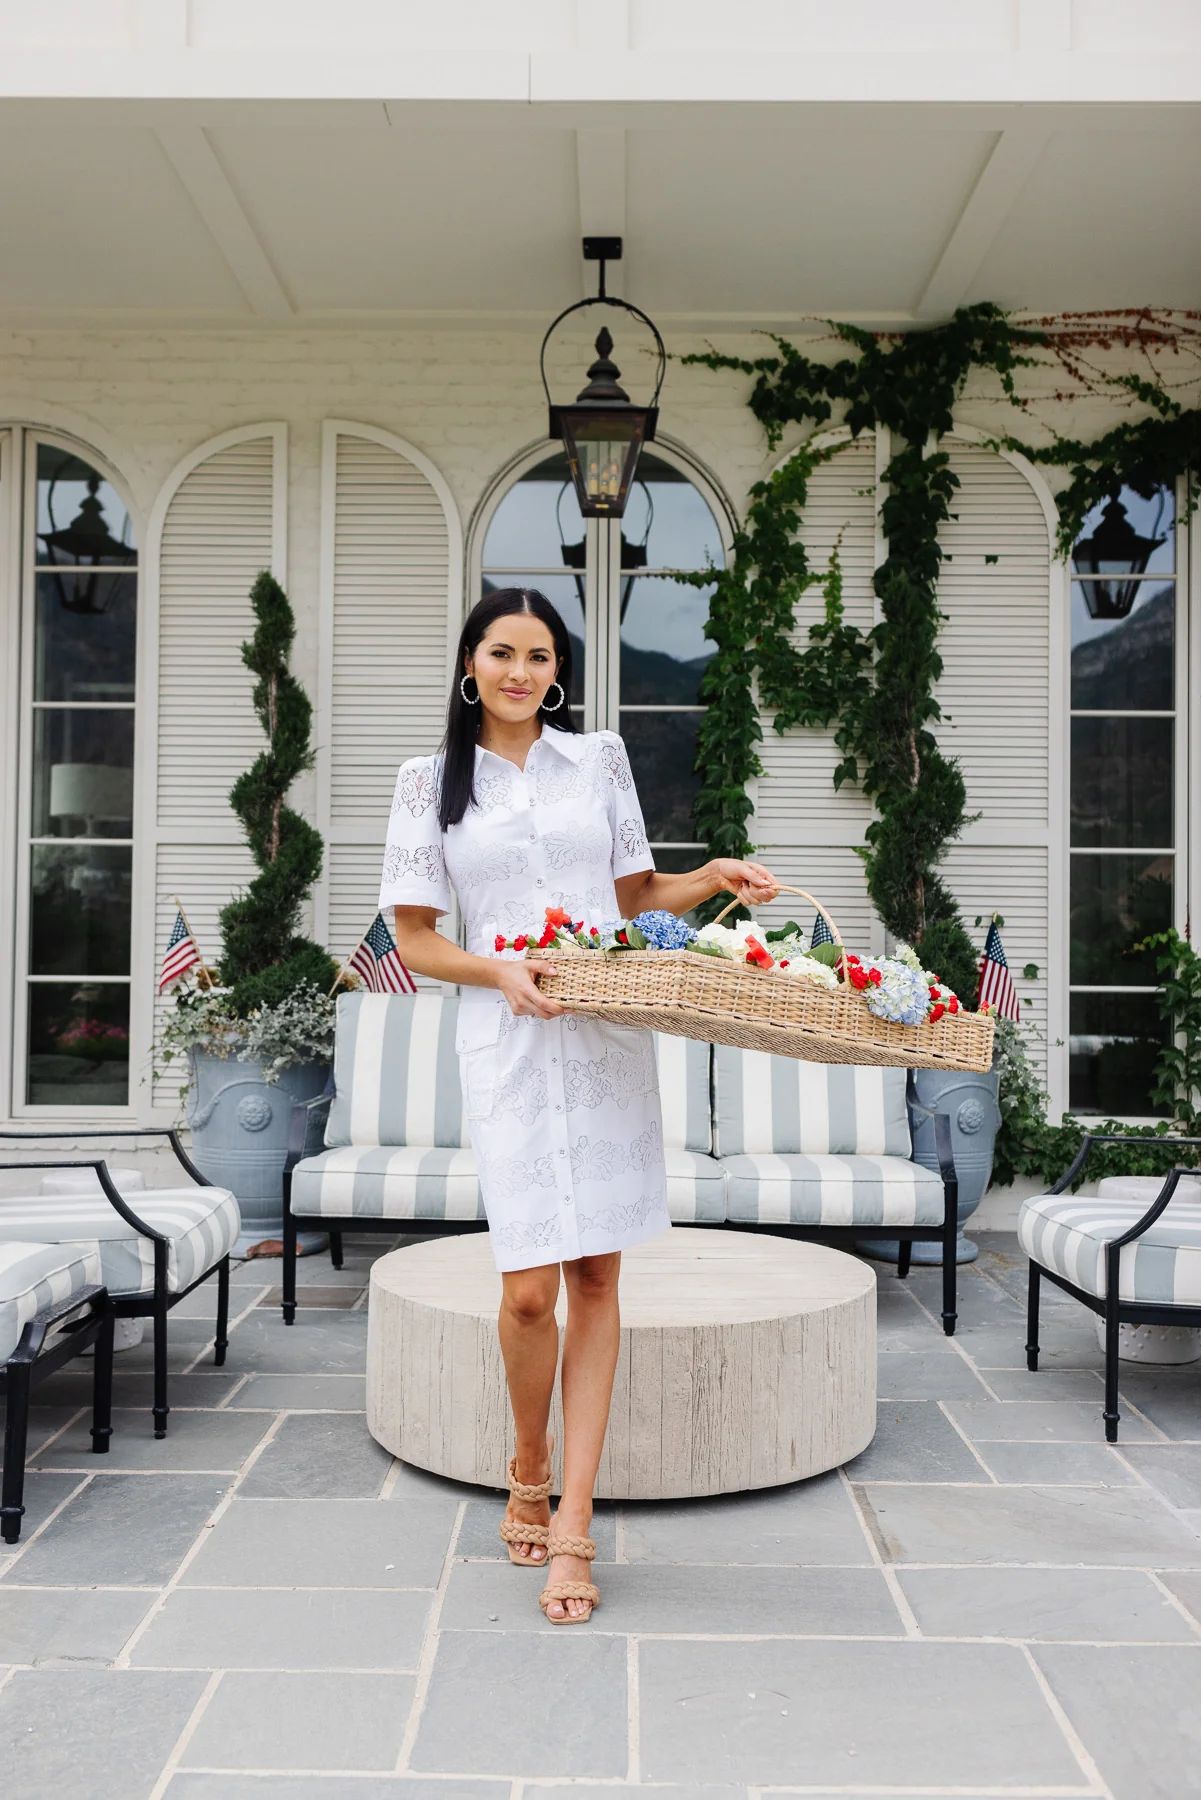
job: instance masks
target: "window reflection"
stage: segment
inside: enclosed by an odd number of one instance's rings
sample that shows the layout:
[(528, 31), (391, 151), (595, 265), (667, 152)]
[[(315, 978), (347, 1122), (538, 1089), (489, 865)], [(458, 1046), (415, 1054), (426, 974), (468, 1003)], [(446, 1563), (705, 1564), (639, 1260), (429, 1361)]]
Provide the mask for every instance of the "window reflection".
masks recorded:
[(31, 1105), (78, 1106), (124, 1106), (129, 1098), (129, 986), (127, 982), (32, 982), (29, 987), (27, 1103)]
[(1152, 579), (1137, 583), (1137, 594), (1131, 614), (1120, 620), (1095, 619), (1089, 614), (1081, 582), (1072, 583), (1071, 618), (1071, 706), (1085, 710), (1171, 710), (1173, 702), (1175, 644), (1175, 584)]
[(136, 562), (129, 512), (111, 484), (72, 451), (49, 444), (40, 444), (37, 451), (36, 562), (39, 567), (60, 565), (83, 567), (128, 564)]
[(33, 836), (125, 838), (132, 832), (134, 716), (131, 708), (56, 708), (38, 709), (34, 716)]
[(1165, 1116), (1169, 1109), (1151, 1099), (1157, 1057), (1168, 1036), (1153, 994), (1076, 993), (1071, 996), (1069, 1034), (1069, 1105), (1071, 1112), (1106, 1117), (1141, 1116)]
[[(124, 572), (85, 573), (75, 569), (38, 574), (35, 578), (34, 659), (34, 698), (40, 700), (82, 700), (133, 701), (135, 689), (136, 575)], [(92, 605), (77, 607), (72, 603), (89, 583), (93, 588)]]

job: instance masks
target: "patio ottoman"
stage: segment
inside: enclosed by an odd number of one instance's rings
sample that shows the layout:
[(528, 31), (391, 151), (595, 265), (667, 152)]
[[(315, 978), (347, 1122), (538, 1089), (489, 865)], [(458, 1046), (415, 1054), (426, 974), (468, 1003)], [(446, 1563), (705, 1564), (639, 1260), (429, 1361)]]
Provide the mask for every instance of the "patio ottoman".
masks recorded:
[[(677, 1498), (775, 1486), (836, 1467), (860, 1453), (874, 1436), (876, 1411), (876, 1275), (868, 1264), (829, 1246), (713, 1228), (678, 1227), (622, 1253), (621, 1341), (610, 1420), (595, 1491), (602, 1498)], [(479, 1234), (436, 1239), (386, 1254), (372, 1265), (369, 1294), (367, 1421), (372, 1436), (403, 1461), (460, 1480), (503, 1489), (513, 1433), (496, 1325), (501, 1285), (487, 1240)], [(558, 1382), (552, 1407), (556, 1480), (561, 1471), (562, 1417)], [(557, 1318), (565, 1320), (566, 1294), (561, 1291)]]

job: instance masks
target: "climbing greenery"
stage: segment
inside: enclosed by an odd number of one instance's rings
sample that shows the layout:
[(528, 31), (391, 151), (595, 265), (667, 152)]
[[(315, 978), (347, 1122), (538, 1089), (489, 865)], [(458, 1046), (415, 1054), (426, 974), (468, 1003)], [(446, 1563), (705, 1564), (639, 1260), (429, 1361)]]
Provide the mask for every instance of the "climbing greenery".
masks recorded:
[(257, 628), (241, 648), (243, 661), (256, 677), (252, 700), (267, 739), (266, 747), (230, 790), (230, 804), (240, 818), (259, 872), (246, 891), (227, 904), (220, 913), (223, 943), (219, 974), (229, 1014), (248, 1020), (258, 1007), (278, 1007), (303, 983), (328, 991), (338, 967), (321, 945), (299, 934), (300, 911), (323, 866), (322, 834), (285, 803), (285, 796), (298, 775), (314, 766), (315, 754), (310, 741), (312, 703), (287, 666), (295, 632), (294, 615), (283, 588), (266, 569), (258, 575), (249, 594)]
[[(988, 441), (1040, 462), (1067, 465), (1070, 479), (1060, 505), (1060, 548), (1069, 551), (1090, 508), (1127, 484), (1146, 494), (1184, 468), (1201, 472), (1201, 411), (1184, 411), (1165, 388), (1150, 378), (1095, 370), (1088, 352), (1117, 343), (1160, 346), (1174, 332), (1201, 339), (1188, 320), (1172, 328), (1157, 315), (1076, 315), (1019, 326), (991, 302), (960, 308), (944, 326), (897, 336), (831, 321), (831, 330), (850, 353), (818, 362), (773, 332), (774, 353), (752, 360), (711, 351), (688, 353), (678, 360), (755, 377), (748, 402), (774, 451), (791, 425), (807, 426), (811, 433), (774, 472), (754, 485), (729, 566), (676, 577), (714, 590), (707, 632), (716, 646), (699, 695), (706, 704), (696, 763), (703, 779), (695, 810), (697, 827), (716, 855), (746, 856), (747, 782), (764, 771), (754, 748), (760, 736), (752, 682), (778, 733), (798, 724), (831, 728), (841, 755), (833, 780), (857, 782), (876, 809), (863, 851), (871, 898), (890, 933), (914, 943), (958, 991), (971, 991), (976, 963), (973, 948), (937, 870), (946, 846), (968, 821), (962, 776), (940, 750), (932, 729), (942, 717), (932, 691), (943, 667), (938, 650), (940, 529), (950, 518), (958, 480), (937, 441), (952, 428), (955, 404), (973, 370), (991, 370), (1013, 408), (1026, 408), (1017, 373), (1057, 361), (1085, 392), (1108, 388), (1146, 409), (1146, 416), (1124, 421), (1092, 444), (1061, 437), (1037, 446), (1010, 432)], [(874, 577), (880, 620), (865, 632), (844, 619), (839, 559), (812, 569), (798, 533), (813, 470), (845, 448), (846, 440), (817, 447), (811, 434), (836, 422), (852, 434), (887, 427), (894, 451), (883, 475), (881, 526), (888, 550)], [(798, 608), (811, 587), (820, 590), (823, 605), (803, 647), (796, 642)]]
[[(765, 772), (757, 752), (762, 711), (778, 734), (798, 725), (830, 730), (839, 753), (833, 784), (856, 783), (874, 808), (861, 854), (871, 901), (891, 936), (911, 942), (969, 1004), (977, 986), (978, 955), (940, 870), (947, 847), (971, 819), (962, 771), (938, 746), (939, 580), (944, 554), (939, 533), (951, 518), (958, 479), (939, 440), (952, 429), (956, 404), (972, 372), (991, 371), (1004, 402), (1021, 415), (1032, 407), (1018, 380), (1049, 368), (1069, 385), (1054, 400), (1100, 394), (1120, 401), (1132, 413), (1092, 443), (1058, 435), (1038, 444), (1011, 430), (985, 441), (1068, 471), (1059, 506), (1058, 548), (1069, 553), (1091, 508), (1128, 485), (1144, 496), (1188, 471), (1190, 504), (1196, 505), (1201, 468), (1201, 411), (1182, 408), (1159, 373), (1158, 357), (1186, 355), (1201, 361), (1201, 314), (1155, 311), (1058, 315), (1021, 324), (992, 303), (978, 303), (929, 330), (891, 335), (829, 320), (838, 354), (819, 361), (772, 332), (773, 352), (752, 360), (711, 350), (684, 354), (678, 361), (752, 377), (748, 402), (773, 452), (797, 425), (807, 434), (776, 469), (753, 486), (728, 566), (675, 577), (713, 590), (706, 633), (716, 647), (702, 679), (695, 824), (713, 855), (747, 857), (750, 780)], [(887, 552), (873, 577), (879, 617), (866, 631), (845, 618), (839, 546), (824, 567), (811, 566), (799, 532), (813, 473), (864, 430), (890, 432), (890, 457), (882, 476), (881, 528)], [(1147, 374), (1107, 368), (1104, 352), (1135, 351)], [(818, 444), (816, 437), (832, 426), (846, 427), (851, 438)], [(717, 895), (696, 910), (705, 923), (722, 903)], [(800, 616), (812, 589), (817, 605), (807, 627)], [(1014, 1140), (1014, 1153), (1028, 1166), (1037, 1158)]]

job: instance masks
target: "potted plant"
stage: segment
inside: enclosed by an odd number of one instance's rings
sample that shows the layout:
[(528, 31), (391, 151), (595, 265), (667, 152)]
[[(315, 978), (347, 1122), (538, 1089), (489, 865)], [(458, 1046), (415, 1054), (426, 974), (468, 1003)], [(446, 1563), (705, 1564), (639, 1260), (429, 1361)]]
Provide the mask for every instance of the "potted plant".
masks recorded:
[[(161, 1038), (167, 1055), (185, 1054), (190, 1072), (183, 1095), (194, 1158), (204, 1173), (237, 1195), (244, 1219), (237, 1254), (282, 1254), (282, 1176), (292, 1104), (316, 1097), (326, 1083), (333, 1052), (337, 964), (320, 945), (299, 933), (300, 912), (323, 865), (321, 833), (284, 803), (290, 785), (316, 760), (310, 743), (311, 703), (287, 666), (296, 624), (286, 594), (270, 572), (262, 571), (249, 594), (257, 624), (253, 636), (241, 646), (243, 660), (257, 678), (252, 699), (267, 739), (266, 748), (229, 792), (260, 873), (219, 913), (223, 947), (210, 985), (181, 992)], [(307, 1234), (306, 1250), (325, 1242), (321, 1234)]]

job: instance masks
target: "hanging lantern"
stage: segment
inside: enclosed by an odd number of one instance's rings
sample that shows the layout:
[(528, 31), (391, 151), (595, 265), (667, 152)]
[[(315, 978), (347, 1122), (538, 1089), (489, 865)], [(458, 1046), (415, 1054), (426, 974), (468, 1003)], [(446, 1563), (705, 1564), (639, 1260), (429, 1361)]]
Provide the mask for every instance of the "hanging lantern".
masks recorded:
[[(600, 262), (599, 294), (573, 304), (560, 313), (545, 333), (540, 354), (540, 366), (548, 407), (550, 437), (562, 441), (583, 517), (621, 518), (643, 444), (654, 438), (658, 414), (658, 401), (666, 366), (666, 353), (660, 333), (646, 314), (627, 301), (608, 296), (605, 290), (605, 261), (621, 258), (621, 238), (584, 238), (583, 257)], [(546, 346), (558, 325), (572, 313), (597, 304), (622, 309), (647, 327), (654, 337), (658, 358), (657, 378), (650, 405), (635, 404), (620, 383), (621, 371), (611, 358), (615, 343), (607, 327), (602, 327), (595, 340), (596, 358), (587, 371), (587, 381), (572, 404), (556, 404), (551, 398), (545, 365)]]
[(1095, 619), (1113, 620), (1126, 618), (1132, 610), (1138, 595), (1140, 578), (1145, 574), (1152, 552), (1166, 540), (1163, 536), (1142, 537), (1135, 531), (1120, 500), (1113, 496), (1105, 505), (1101, 520), (1091, 535), (1078, 541), (1073, 552), (1074, 572), (1084, 578), (1080, 583), (1089, 615)]

